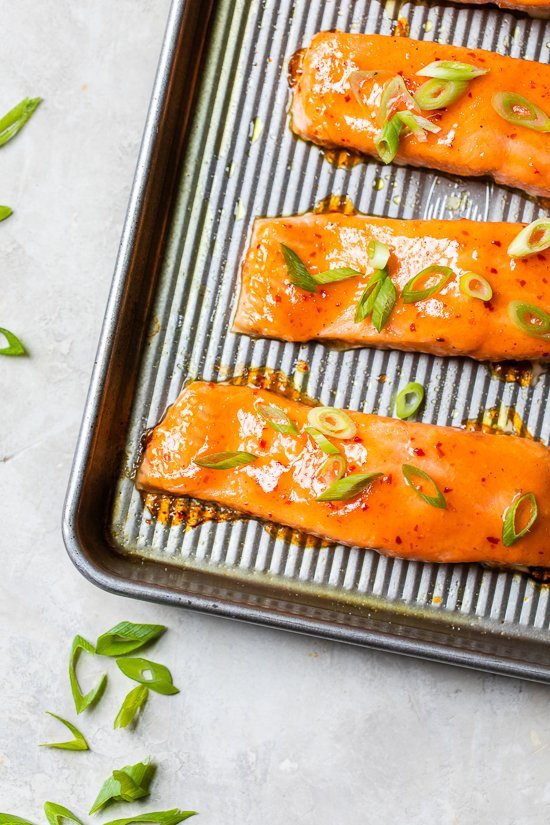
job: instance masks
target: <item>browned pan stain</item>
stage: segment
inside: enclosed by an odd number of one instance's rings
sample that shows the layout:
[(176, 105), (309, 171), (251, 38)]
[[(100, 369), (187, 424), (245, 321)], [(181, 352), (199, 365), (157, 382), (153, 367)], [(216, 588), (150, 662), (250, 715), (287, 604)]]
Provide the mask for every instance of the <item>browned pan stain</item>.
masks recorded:
[(504, 405), (500, 405), (488, 409), (482, 412), (481, 416), (477, 418), (467, 419), (462, 422), (465, 428), (469, 430), (497, 434), (512, 434), (532, 439), (534, 439), (514, 407)]

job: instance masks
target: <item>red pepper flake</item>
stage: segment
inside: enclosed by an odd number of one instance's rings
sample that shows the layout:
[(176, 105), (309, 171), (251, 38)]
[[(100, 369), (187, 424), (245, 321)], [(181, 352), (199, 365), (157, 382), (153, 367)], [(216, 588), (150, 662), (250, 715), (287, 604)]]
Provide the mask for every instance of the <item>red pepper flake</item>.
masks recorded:
[(488, 542), (492, 544), (492, 545), (496, 545), (500, 543), (500, 540), (497, 538), (489, 536), (486, 537), (486, 538)]
[(518, 279), (518, 282), (521, 287), (524, 287), (526, 285), (526, 281), (523, 279)]
[(362, 439), (360, 436), (356, 435), (355, 437), (354, 435), (353, 441), (356, 443), (362, 443)]
[(436, 337), (436, 341), (442, 343), (440, 342), (445, 342), (445, 338), (443, 337)]
[(490, 272), (494, 274), (497, 274), (498, 270), (496, 268), (492, 267), (491, 266)]
[(413, 323), (411, 323), (410, 326), (410, 330), (411, 332), (415, 332), (416, 330), (416, 325)]
[(544, 254), (540, 253), (537, 254), (537, 259), (544, 262), (546, 259)]
[(262, 438), (259, 442), (259, 444), (260, 448), (265, 449), (267, 445), (266, 441), (263, 439)]
[(397, 545), (401, 545), (402, 544), (402, 540), (400, 536), (396, 536), (396, 538), (395, 540)]
[(425, 451), (421, 448), (415, 447), (417, 448), (413, 448), (413, 453), (417, 456), (425, 456)]
[(393, 482), (393, 477), (391, 473), (384, 477), (384, 481), (389, 484), (391, 485)]
[(351, 97), (350, 95), (346, 95), (344, 99), (345, 101), (345, 102), (349, 103), (351, 99)]
[(436, 446), (436, 450), (438, 454), (439, 457), (443, 457), (445, 454), (442, 448), (442, 442), (437, 442), (435, 446)]
[(452, 488), (446, 487), (444, 487), (443, 491), (444, 493), (448, 493), (452, 492)]
[(502, 245), (500, 240), (492, 240), (491, 243), (496, 246), (499, 247)]
[(282, 300), (281, 295), (277, 294), (274, 297), (274, 299), (276, 303), (280, 303)]
[(360, 506), (361, 511), (365, 511), (369, 509), (369, 505), (366, 502), (362, 502)]

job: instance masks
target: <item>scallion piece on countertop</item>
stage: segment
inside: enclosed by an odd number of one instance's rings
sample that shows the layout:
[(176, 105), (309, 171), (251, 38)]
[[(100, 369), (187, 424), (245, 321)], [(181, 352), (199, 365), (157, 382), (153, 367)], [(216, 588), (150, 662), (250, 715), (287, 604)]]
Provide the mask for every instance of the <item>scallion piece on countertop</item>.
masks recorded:
[(397, 293), (394, 283), (388, 275), (382, 282), (378, 291), (373, 305), (372, 314), (372, 321), (375, 328), (380, 333), (387, 323), (394, 308), (397, 298)]
[(103, 825), (134, 825), (134, 823), (151, 823), (154, 825), (179, 825), (179, 823), (197, 814), (193, 811), (185, 811), (177, 809), (172, 809), (167, 811), (146, 813), (110, 821)]
[(49, 801), (44, 804), (44, 812), (50, 825), (63, 825), (64, 820), (66, 820), (77, 823), (77, 825), (84, 825), (78, 817), (65, 807), (56, 803), (50, 802)]
[[(453, 275), (453, 272), (448, 266), (432, 265), (427, 267), (411, 278), (407, 283), (403, 289), (402, 296), (404, 303), (414, 303), (418, 301), (424, 300), (440, 292)], [(438, 277), (437, 282), (431, 286), (417, 289), (419, 282), (430, 279), (433, 277)]]
[(149, 788), (156, 772), (156, 766), (149, 762), (144, 762), (113, 771), (112, 775), (105, 781), (91, 809), (90, 814), (97, 812), (109, 804), (116, 801), (132, 802), (148, 796), (150, 792)]
[(42, 102), (42, 98), (25, 98), (4, 116), (0, 121), (0, 147), (6, 144), (18, 134), (33, 114), (37, 107)]
[(81, 713), (85, 710), (94, 706), (99, 700), (104, 692), (107, 680), (107, 675), (103, 673), (96, 687), (91, 689), (87, 694), (83, 694), (79, 684), (76, 672), (76, 667), (82, 652), (86, 652), (93, 656), (96, 652), (95, 648), (85, 639), (77, 634), (72, 644), (69, 665), (69, 673), (71, 689), (77, 714)]
[(26, 354), (25, 348), (17, 336), (8, 330), (0, 327), (0, 335), (7, 339), (8, 345), (0, 349), (0, 355), (9, 356), (22, 356)]
[(397, 394), (395, 405), (396, 414), (401, 419), (405, 419), (410, 417), (416, 413), (423, 401), (425, 393), (424, 388), (419, 382), (410, 382)]
[(126, 621), (120, 623), (99, 637), (96, 644), (96, 653), (103, 656), (116, 657), (137, 651), (162, 636), (166, 630), (166, 626), (160, 625), (134, 623)]
[(510, 318), (517, 328), (526, 334), (535, 337), (542, 338), (546, 338), (550, 336), (550, 314), (540, 307), (529, 303), (514, 301), (509, 304), (508, 309)]
[(4, 813), (0, 812), (0, 825), (34, 825), (30, 821), (9, 813)]
[(138, 685), (129, 692), (125, 698), (114, 720), (114, 729), (125, 728), (129, 726), (135, 719), (138, 714), (146, 704), (149, 694), (149, 688), (143, 685)]
[(523, 228), (510, 244), (507, 251), (511, 257), (519, 258), (526, 257), (544, 251), (550, 247), (550, 219), (546, 218), (541, 218), (534, 221), (527, 226)]
[(321, 431), (313, 427), (306, 427), (305, 430), (313, 439), (323, 452), (327, 455), (336, 455), (340, 453), (339, 448), (332, 444)]
[(355, 323), (359, 323), (372, 314), (373, 308), (382, 283), (386, 279), (387, 275), (386, 270), (376, 270), (369, 278), (366, 286), (357, 305), (354, 320)]
[(308, 411), (308, 421), (311, 426), (317, 429), (324, 435), (340, 439), (352, 439), (356, 434), (356, 425), (348, 414), (341, 410), (330, 407), (314, 407)]
[(536, 131), (543, 132), (550, 132), (550, 116), (530, 100), (519, 94), (507, 91), (502, 91), (495, 94), (492, 99), (492, 105), (496, 112), (505, 120), (516, 126), (523, 126)]
[(173, 695), (180, 692), (178, 688), (174, 686), (171, 673), (167, 667), (144, 658), (132, 658), (128, 657), (117, 659), (117, 664), (122, 673), (131, 679), (138, 682), (156, 692), (166, 695)]
[(394, 159), (398, 150), (400, 137), (403, 126), (402, 120), (395, 114), (390, 120), (385, 123), (381, 130), (375, 138), (375, 148), (380, 158), (384, 164), (390, 164)]
[(245, 466), (256, 460), (258, 456), (245, 451), (237, 451), (235, 452), (223, 452), (204, 454), (198, 457), (193, 460), (195, 464), (203, 468), (219, 470), (226, 470), (235, 468), (241, 466)]
[(466, 91), (468, 87), (468, 81), (443, 80), (436, 78), (432, 78), (420, 86), (416, 91), (414, 95), (415, 100), (421, 109), (429, 111), (445, 108), (457, 101)]
[(286, 434), (298, 435), (298, 429), (296, 425), (290, 418), (284, 410), (273, 404), (267, 404), (261, 401), (257, 401), (255, 405), (255, 409), (266, 422), (276, 431)]
[(71, 740), (65, 742), (53, 743), (43, 743), (39, 746), (54, 749), (58, 749), (76, 751), (85, 751), (89, 750), (89, 746), (83, 734), (77, 727), (67, 720), (51, 712), (47, 711), (48, 715), (62, 723), (70, 732), (75, 737)]
[(0, 205), (0, 222), (3, 221), (9, 217), (13, 214), (13, 210), (10, 207), (6, 206)]
[(390, 256), (390, 250), (387, 245), (375, 239), (370, 239), (367, 249), (367, 253), (371, 264), (375, 270), (384, 270), (387, 264)]
[(286, 245), (281, 243), (281, 249), (290, 277), (291, 283), (296, 286), (306, 291), (313, 293), (317, 291), (317, 283), (310, 274), (306, 266), (297, 253)]
[[(441, 509), (446, 509), (446, 501), (444, 496), (434, 479), (426, 472), (412, 465), (404, 464), (402, 468), (403, 475), (407, 484), (423, 501), (432, 506)], [(424, 481), (431, 489), (433, 494), (424, 493)]]
[[(535, 496), (531, 491), (518, 497), (505, 511), (503, 515), (503, 529), (502, 538), (504, 547), (510, 547), (527, 534), (533, 526), (538, 516), (538, 508)], [(522, 528), (518, 530), (517, 524), (518, 514), (518, 510), (526, 510), (523, 516), (528, 516), (527, 520)]]
[(321, 495), (317, 497), (317, 501), (344, 501), (352, 499), (358, 496), (362, 491), (384, 474), (379, 472), (367, 473), (351, 474), (332, 483)]
[(474, 79), (488, 73), (489, 70), (478, 67), (472, 64), (457, 61), (439, 60), (429, 64), (416, 73), (419, 76), (443, 79), (444, 80), (467, 81)]
[(493, 295), (493, 291), (490, 283), (486, 278), (474, 272), (466, 272), (460, 277), (459, 286), (461, 292), (469, 297), (478, 299), (484, 302), (490, 301)]

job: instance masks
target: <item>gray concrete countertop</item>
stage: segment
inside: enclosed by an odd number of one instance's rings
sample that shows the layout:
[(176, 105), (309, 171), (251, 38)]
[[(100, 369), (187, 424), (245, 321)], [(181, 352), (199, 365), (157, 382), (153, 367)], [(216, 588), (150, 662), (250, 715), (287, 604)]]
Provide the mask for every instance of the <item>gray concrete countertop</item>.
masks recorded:
[[(60, 532), (61, 510), (168, 9), (168, 0), (19, 0), (0, 2), (2, 38), (1, 110), (6, 110), (25, 95), (42, 95), (45, 100), (28, 129), (0, 153), (0, 202), (13, 206), (15, 215), (0, 226), (0, 324), (19, 334), (31, 352), (28, 359), (0, 359), (0, 809), (42, 823), (45, 799), (64, 804), (84, 819), (101, 784), (112, 770), (149, 755), (160, 765), (153, 795), (143, 806), (118, 805), (96, 821), (126, 816), (128, 811), (184, 807), (199, 810), (204, 825), (250, 825), (394, 823), (398, 825), (424, 825), (432, 821), (452, 825), (547, 823), (550, 801), (548, 688), (342, 646), (117, 598), (98, 591), (75, 571), (66, 555)], [(44, 750), (36, 746), (63, 733), (43, 714), (47, 709), (75, 720), (65, 665), (72, 637), (79, 632), (93, 641), (101, 631), (124, 619), (165, 623), (171, 629), (154, 650), (154, 657), (169, 664), (182, 693), (175, 697), (153, 696), (136, 731), (112, 731), (112, 721), (129, 683), (111, 667), (109, 687), (100, 707), (77, 720), (93, 747), (91, 754)]]

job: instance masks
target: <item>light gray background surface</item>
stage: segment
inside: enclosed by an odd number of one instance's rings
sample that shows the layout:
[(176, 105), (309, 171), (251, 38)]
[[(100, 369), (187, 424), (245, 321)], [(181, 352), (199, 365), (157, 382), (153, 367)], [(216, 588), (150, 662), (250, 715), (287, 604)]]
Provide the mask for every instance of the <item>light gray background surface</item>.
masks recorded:
[[(2, 59), (0, 106), (3, 112), (26, 94), (46, 98), (27, 130), (0, 153), (0, 203), (10, 204), (17, 213), (0, 227), (0, 324), (18, 333), (30, 349), (29, 359), (0, 359), (0, 809), (40, 822), (45, 799), (64, 804), (84, 818), (103, 780), (113, 770), (150, 754), (160, 765), (153, 795), (143, 806), (120, 805), (95, 820), (177, 806), (199, 810), (204, 825), (336, 824), (451, 825), (547, 823), (550, 809), (549, 688), (331, 644), (122, 599), (102, 593), (79, 576), (65, 554), (60, 531), (61, 508), (127, 202), (169, 3), (165, 0), (0, 0)], [(92, 754), (42, 750), (36, 746), (63, 733), (43, 713), (48, 709), (75, 720), (68, 684), (66, 660), (72, 637), (79, 632), (93, 641), (101, 631), (124, 619), (165, 623), (170, 629), (151, 656), (169, 664), (182, 691), (176, 698), (153, 695), (136, 732), (112, 731), (112, 720), (130, 684), (111, 667), (107, 693), (98, 710), (80, 717), (78, 723), (90, 739)]]

